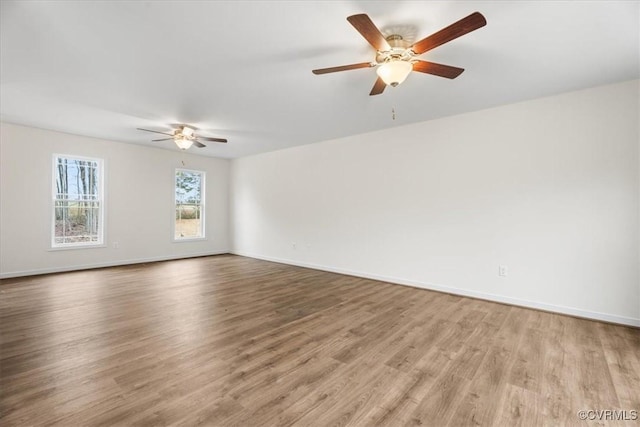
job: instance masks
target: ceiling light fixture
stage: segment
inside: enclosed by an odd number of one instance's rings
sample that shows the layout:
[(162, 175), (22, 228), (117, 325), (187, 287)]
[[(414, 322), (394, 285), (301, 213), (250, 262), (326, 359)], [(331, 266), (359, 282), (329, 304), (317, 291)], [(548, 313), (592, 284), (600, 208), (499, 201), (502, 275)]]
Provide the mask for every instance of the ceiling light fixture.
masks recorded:
[(413, 69), (412, 63), (402, 60), (391, 60), (379, 66), (376, 71), (379, 77), (388, 85), (395, 87), (402, 83)]
[(193, 142), (193, 141), (183, 135), (181, 136), (177, 136), (174, 140), (177, 146), (182, 150), (186, 150), (190, 148), (192, 146)]

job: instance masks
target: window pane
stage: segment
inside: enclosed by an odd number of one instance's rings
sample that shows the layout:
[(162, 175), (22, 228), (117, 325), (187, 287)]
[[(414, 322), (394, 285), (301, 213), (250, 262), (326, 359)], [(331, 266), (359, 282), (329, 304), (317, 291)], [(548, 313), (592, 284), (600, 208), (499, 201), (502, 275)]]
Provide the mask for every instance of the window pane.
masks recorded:
[(204, 183), (204, 172), (183, 170), (176, 170), (175, 203), (175, 239), (199, 238), (204, 237), (203, 217), (204, 211), (204, 205), (202, 196)]
[(176, 204), (188, 202), (193, 203), (199, 203), (201, 196), (201, 189), (202, 173), (191, 171), (178, 170), (176, 173)]

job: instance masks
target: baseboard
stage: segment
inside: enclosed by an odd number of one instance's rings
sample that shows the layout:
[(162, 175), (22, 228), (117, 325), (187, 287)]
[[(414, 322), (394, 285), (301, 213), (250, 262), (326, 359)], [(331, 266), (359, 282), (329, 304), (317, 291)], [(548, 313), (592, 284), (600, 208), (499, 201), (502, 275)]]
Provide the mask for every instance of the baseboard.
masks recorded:
[(640, 327), (640, 318), (634, 318), (591, 311), (570, 307), (519, 299), (501, 295), (479, 292), (432, 283), (408, 280), (396, 277), (385, 276), (309, 263), (301, 262), (285, 259), (266, 256), (238, 251), (230, 251), (231, 254), (302, 267), (347, 275), (375, 280), (447, 293), (495, 302), (578, 317), (629, 326)]
[(163, 256), (113, 261), (107, 262), (49, 268), (10, 272), (4, 273), (0, 273), (0, 279), (28, 276), (55, 273), (83, 270), (118, 266), (145, 263), (182, 259), (225, 254), (231, 253), (227, 250), (222, 251), (206, 252), (199, 253), (183, 254), (178, 256), (174, 255)]

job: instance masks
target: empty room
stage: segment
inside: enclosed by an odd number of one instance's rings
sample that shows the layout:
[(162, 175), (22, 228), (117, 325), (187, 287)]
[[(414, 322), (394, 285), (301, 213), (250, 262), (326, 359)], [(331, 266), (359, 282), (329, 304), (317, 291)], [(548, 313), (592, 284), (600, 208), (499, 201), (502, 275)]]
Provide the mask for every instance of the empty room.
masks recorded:
[(640, 1), (7, 1), (0, 6), (0, 419), (1, 426), (638, 426), (640, 413)]

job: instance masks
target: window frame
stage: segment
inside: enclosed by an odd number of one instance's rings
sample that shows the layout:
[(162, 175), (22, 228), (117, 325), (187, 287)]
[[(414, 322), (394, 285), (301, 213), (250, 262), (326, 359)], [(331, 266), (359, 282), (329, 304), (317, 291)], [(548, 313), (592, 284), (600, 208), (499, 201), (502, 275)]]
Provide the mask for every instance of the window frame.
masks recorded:
[[(77, 155), (53, 153), (52, 157), (51, 182), (51, 201), (50, 212), (51, 218), (50, 241), (49, 245), (51, 251), (81, 249), (102, 248), (106, 247), (105, 232), (105, 180), (104, 175), (105, 174), (104, 159)], [(98, 241), (92, 242), (56, 243), (56, 215), (57, 187), (56, 189), (58, 159), (61, 158), (71, 160), (87, 161), (96, 163), (97, 177), (97, 190), (98, 192), (96, 200), (98, 204)]]
[[(173, 192), (172, 229), (172, 241), (178, 243), (207, 240), (206, 227), (206, 171), (183, 168), (175, 168), (174, 172), (173, 187)], [(200, 236), (192, 237), (176, 237), (176, 213), (178, 208), (178, 204), (176, 198), (176, 194), (178, 174), (180, 171), (200, 174), (200, 199), (198, 205), (200, 209)]]

